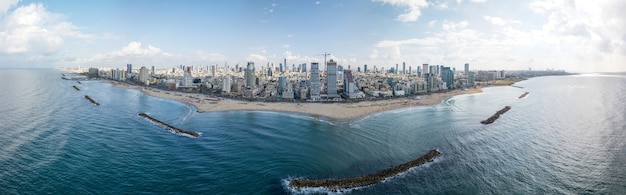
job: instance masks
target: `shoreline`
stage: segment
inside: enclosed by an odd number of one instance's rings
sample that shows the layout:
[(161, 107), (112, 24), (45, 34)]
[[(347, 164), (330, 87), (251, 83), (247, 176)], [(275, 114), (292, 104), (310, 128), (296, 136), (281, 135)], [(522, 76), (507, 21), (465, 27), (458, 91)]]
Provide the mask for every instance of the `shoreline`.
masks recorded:
[(439, 104), (444, 100), (459, 95), (481, 93), (483, 88), (473, 88), (465, 90), (456, 90), (448, 92), (436, 93), (425, 95), (420, 95), (421, 99), (417, 100), (412, 98), (396, 98), (388, 100), (372, 101), (363, 101), (355, 103), (322, 103), (308, 102), (304, 103), (290, 102), (272, 102), (250, 101), (243, 101), (228, 99), (222, 99), (218, 101), (207, 100), (210, 96), (204, 94), (186, 93), (182, 92), (166, 91), (147, 87), (145, 90), (143, 86), (131, 85), (110, 80), (103, 81), (109, 83), (118, 88), (135, 89), (151, 96), (178, 101), (194, 106), (199, 113), (210, 112), (237, 111), (267, 111), (288, 112), (304, 114), (312, 116), (320, 116), (338, 120), (350, 120), (385, 111), (411, 107), (426, 106), (430, 106)]

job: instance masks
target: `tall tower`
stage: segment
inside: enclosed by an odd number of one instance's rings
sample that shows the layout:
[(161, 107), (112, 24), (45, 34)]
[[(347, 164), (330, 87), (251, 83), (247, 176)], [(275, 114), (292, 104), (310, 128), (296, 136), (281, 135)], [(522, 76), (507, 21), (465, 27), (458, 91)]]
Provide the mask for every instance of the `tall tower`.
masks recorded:
[(426, 75), (426, 74), (430, 73), (429, 70), (429, 64), (423, 64), (422, 71), (422, 75)]
[(441, 77), (442, 81), (446, 82), (446, 87), (449, 89), (453, 89), (454, 87), (454, 74), (450, 67), (443, 67), (442, 65), (441, 72)]
[(465, 63), (464, 70), (465, 75), (468, 75), (469, 71), (469, 63)]
[(127, 75), (131, 75), (132, 73), (132, 64), (127, 64)]
[(402, 74), (406, 74), (406, 65), (404, 61), (403, 63), (403, 69)]
[(310, 93), (309, 91), (310, 99), (313, 100), (318, 100), (320, 97), (320, 92), (321, 86), (319, 74), (319, 63), (317, 62), (312, 62), (311, 65), (310, 84)]
[(337, 90), (337, 63), (331, 59), (330, 60), (327, 64), (326, 72), (327, 76), (327, 93), (329, 98), (338, 97)]
[(398, 69), (399, 71), (398, 67), (399, 69), (398, 65), (397, 63), (394, 71), (394, 74), (398, 74)]
[(245, 71), (246, 87), (253, 87), (255, 84), (255, 79), (256, 81), (254, 70), (254, 62), (248, 62), (247, 67)]
[(364, 72), (367, 72), (367, 64), (365, 64), (364, 67)]

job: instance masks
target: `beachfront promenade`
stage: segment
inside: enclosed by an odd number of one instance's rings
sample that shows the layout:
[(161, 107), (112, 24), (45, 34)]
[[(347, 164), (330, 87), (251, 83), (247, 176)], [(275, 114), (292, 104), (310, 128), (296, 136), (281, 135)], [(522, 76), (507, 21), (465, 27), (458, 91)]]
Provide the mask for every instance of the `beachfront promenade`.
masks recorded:
[(216, 112), (238, 110), (271, 111), (300, 113), (315, 116), (320, 116), (334, 119), (347, 120), (361, 117), (379, 112), (396, 109), (418, 106), (427, 106), (439, 104), (446, 99), (457, 95), (478, 93), (482, 92), (482, 88), (473, 88), (466, 90), (456, 90), (447, 92), (435, 93), (419, 96), (419, 99), (409, 98), (394, 98), (386, 100), (368, 101), (362, 101), (354, 103), (342, 102), (332, 103), (298, 102), (269, 102), (222, 99), (218, 101), (210, 101), (205, 99), (211, 96), (195, 93), (188, 93), (169, 91), (158, 89), (148, 88), (141, 86), (128, 84), (110, 80), (105, 80), (116, 87), (140, 90), (146, 94), (156, 97), (179, 101), (192, 105), (196, 108), (198, 112)]

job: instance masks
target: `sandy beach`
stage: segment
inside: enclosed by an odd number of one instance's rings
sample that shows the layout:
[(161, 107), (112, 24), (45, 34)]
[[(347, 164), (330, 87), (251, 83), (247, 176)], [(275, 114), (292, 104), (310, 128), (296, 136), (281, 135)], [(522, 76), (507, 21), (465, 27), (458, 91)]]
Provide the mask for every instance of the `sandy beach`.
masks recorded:
[(421, 99), (407, 98), (395, 98), (390, 100), (370, 101), (364, 101), (356, 103), (304, 103), (245, 101), (226, 99), (221, 99), (217, 101), (206, 100), (211, 96), (201, 94), (176, 92), (125, 84), (114, 81), (104, 81), (111, 83), (116, 87), (120, 88), (137, 89), (151, 96), (180, 101), (190, 104), (197, 108), (198, 112), (215, 112), (237, 110), (254, 110), (271, 111), (290, 112), (306, 114), (314, 116), (321, 116), (334, 119), (343, 120), (354, 119), (382, 111), (419, 106), (428, 106), (440, 104), (444, 99), (458, 95), (478, 93), (482, 92), (482, 88), (474, 88), (466, 90), (458, 90), (442, 93), (435, 93), (428, 95), (419, 96)]

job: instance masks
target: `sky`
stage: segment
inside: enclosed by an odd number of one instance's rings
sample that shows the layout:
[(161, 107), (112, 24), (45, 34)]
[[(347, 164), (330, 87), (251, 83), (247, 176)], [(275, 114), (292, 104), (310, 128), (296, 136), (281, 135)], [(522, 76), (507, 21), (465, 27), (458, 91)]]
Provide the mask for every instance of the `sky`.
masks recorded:
[(468, 62), (471, 70), (540, 70), (551, 69), (575, 72), (605, 72), (626, 71), (626, 18), (623, 12), (626, 8), (626, 0), (537, 0), (523, 1), (468, 0), (268, 0), (191, 1), (139, 0), (128, 1), (104, 0), (89, 1), (75, 0), (62, 1), (0, 0), (0, 68), (124, 67), (129, 63), (136, 67), (142, 66), (168, 68), (184, 65), (227, 65), (244, 64), (250, 61), (259, 67), (272, 63), (276, 66), (286, 58), (288, 65), (324, 61), (324, 53), (344, 67), (351, 65), (352, 69), (363, 66), (392, 67), (403, 62), (414, 68), (424, 63), (450, 66), (460, 69)]

